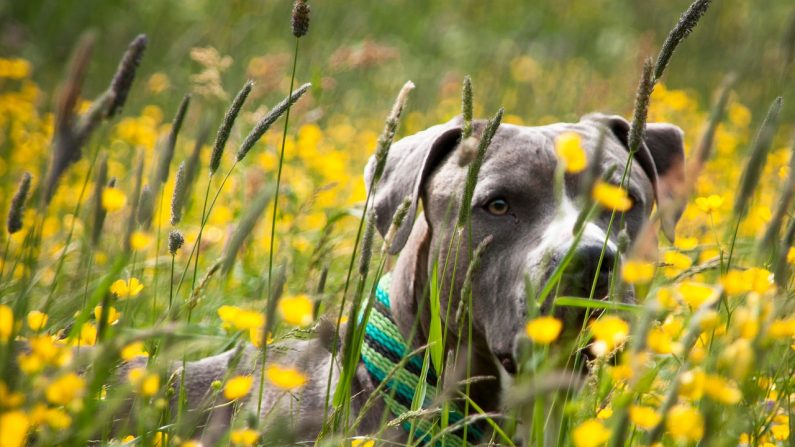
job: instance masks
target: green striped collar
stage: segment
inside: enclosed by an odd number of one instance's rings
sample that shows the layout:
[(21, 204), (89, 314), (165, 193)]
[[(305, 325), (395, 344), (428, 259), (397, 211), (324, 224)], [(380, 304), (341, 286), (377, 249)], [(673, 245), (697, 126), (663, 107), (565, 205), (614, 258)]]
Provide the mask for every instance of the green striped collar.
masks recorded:
[[(368, 319), (365, 332), (365, 339), (362, 345), (361, 358), (371, 378), (378, 384), (382, 383), (391, 372), (396, 371), (382, 388), (380, 394), (393, 416), (399, 417), (409, 411), (422, 379), (423, 356), (416, 354), (407, 359), (401, 368), (398, 363), (411, 352), (392, 316), (389, 297), (390, 275), (386, 274), (380, 279), (376, 292), (376, 299)], [(441, 437), (435, 437), (442, 429), (442, 418), (437, 412), (433, 418), (408, 418), (402, 422), (402, 427), (409, 432), (413, 431), (414, 439), (423, 439), (426, 446), (433, 439), (436, 446), (446, 445), (456, 447), (462, 447), (476, 444), (482, 439), (482, 432), (474, 425), (466, 425)], [(437, 392), (438, 378), (432, 364), (429, 364), (425, 380), (425, 397), (421, 408), (430, 409)], [(454, 403), (448, 404), (447, 427), (463, 420), (463, 414)], [(465, 442), (464, 435), (469, 442)]]

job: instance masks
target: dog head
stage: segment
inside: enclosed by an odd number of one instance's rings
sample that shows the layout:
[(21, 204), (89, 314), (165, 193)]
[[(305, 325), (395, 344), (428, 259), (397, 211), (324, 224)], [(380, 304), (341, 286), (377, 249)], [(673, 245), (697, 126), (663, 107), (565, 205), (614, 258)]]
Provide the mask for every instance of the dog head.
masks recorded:
[[(368, 189), (373, 191), (377, 227), (382, 236), (388, 231), (394, 212), (407, 195), (412, 200), (409, 213), (389, 247), (391, 254), (401, 252), (396, 268), (399, 277), (393, 279), (393, 300), (398, 300), (395, 311), (416, 316), (427, 291), (427, 279), (434, 264), (439, 267), (441, 309), (456, 309), (473, 247), (490, 236), (472, 284), (472, 308), (475, 349), (484, 357), (496, 358), (511, 373), (516, 339), (526, 319), (528, 283), (540, 288), (576, 241), (572, 231), (582, 207), (583, 174), (565, 174), (562, 195), (554, 194), (556, 165), (555, 139), (566, 131), (578, 133), (591, 164), (601, 139), (603, 146), (599, 174), (613, 172), (607, 181), (618, 185), (629, 157), (628, 144), (629, 123), (621, 117), (595, 114), (583, 117), (580, 122), (531, 127), (504, 124), (499, 127), (485, 156), (471, 202), (471, 227), (462, 238), (454, 229), (467, 176), (467, 158), (471, 158), (461, 143), (461, 118), (457, 118), (400, 140), (391, 147), (379, 185), (372, 185), (375, 160), (371, 158), (365, 173)], [(681, 210), (671, 206), (684, 182), (683, 132), (671, 124), (649, 123), (625, 185), (633, 204), (629, 210), (617, 214), (611, 226), (611, 211), (605, 211), (587, 223), (563, 279), (564, 294), (580, 296), (606, 297), (612, 273), (618, 263), (617, 238), (622, 227), (634, 239), (648, 218), (655, 203), (668, 212), (661, 216), (662, 231), (671, 241)], [(474, 122), (474, 135), (479, 138), (485, 127), (485, 122)], [(451, 317), (445, 322), (453, 337), (457, 326)], [(415, 219), (420, 204), (424, 213)]]

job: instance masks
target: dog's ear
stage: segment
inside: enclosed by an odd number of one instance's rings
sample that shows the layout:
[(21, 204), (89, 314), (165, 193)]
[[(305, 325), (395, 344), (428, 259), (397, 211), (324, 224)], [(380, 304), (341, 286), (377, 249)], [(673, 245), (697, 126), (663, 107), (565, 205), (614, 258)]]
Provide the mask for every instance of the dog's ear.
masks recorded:
[[(644, 171), (654, 184), (658, 210), (660, 211), (661, 227), (666, 238), (673, 242), (675, 235), (675, 227), (684, 210), (684, 203), (677, 203), (684, 192), (685, 182), (684, 143), (684, 133), (680, 127), (667, 123), (647, 123), (642, 144), (635, 156)], [(628, 142), (630, 126), (629, 122), (620, 116), (608, 116), (595, 114), (584, 117), (605, 124), (623, 145), (628, 148)]]
[(365, 178), (368, 194), (374, 192), (373, 205), (376, 216), (376, 226), (381, 235), (385, 236), (389, 229), (395, 212), (407, 195), (412, 199), (408, 213), (401, 226), (396, 232), (389, 253), (394, 254), (400, 251), (408, 239), (416, 214), (420, 194), (424, 182), (442, 159), (458, 145), (461, 134), (461, 118), (457, 117), (449, 122), (431, 127), (416, 134), (404, 138), (394, 143), (389, 151), (383, 173), (378, 184), (373, 185), (376, 160), (372, 155), (365, 169)]

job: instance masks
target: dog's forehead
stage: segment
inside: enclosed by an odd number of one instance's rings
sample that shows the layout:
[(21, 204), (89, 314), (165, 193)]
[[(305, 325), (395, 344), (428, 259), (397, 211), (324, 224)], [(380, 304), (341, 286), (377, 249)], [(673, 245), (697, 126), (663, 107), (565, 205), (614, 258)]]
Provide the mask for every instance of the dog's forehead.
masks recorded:
[[(582, 147), (591, 159), (602, 139), (603, 145), (602, 164), (603, 171), (616, 166), (615, 176), (620, 176), (628, 157), (628, 151), (614, 135), (595, 122), (585, 121), (577, 123), (558, 123), (540, 126), (524, 126), (508, 124), (502, 124), (495, 135), (486, 155), (483, 168), (486, 173), (492, 172), (510, 174), (520, 171), (541, 177), (536, 180), (544, 180), (555, 168), (558, 162), (555, 150), (555, 141), (563, 133), (574, 132), (580, 136)], [(648, 190), (652, 187), (651, 182), (642, 169), (636, 168), (631, 171), (630, 182), (637, 189)], [(602, 132), (607, 132), (602, 138)]]

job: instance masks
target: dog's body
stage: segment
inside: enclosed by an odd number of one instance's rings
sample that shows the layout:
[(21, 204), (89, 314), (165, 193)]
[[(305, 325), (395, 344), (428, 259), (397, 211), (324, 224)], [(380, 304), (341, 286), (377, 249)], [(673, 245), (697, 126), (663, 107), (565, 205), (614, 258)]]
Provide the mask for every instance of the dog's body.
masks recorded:
[[(470, 396), (486, 412), (500, 412), (500, 381), (516, 372), (515, 345), (527, 317), (527, 282), (541, 287), (573, 241), (572, 229), (579, 212), (576, 196), (581, 193), (581, 175), (566, 175), (560, 200), (553, 193), (557, 160), (554, 147), (556, 137), (565, 132), (577, 132), (591, 161), (600, 141), (604, 140), (600, 172), (607, 172), (613, 164), (619, 168), (609, 180), (617, 184), (628, 158), (627, 137), (629, 126), (623, 118), (594, 115), (585, 117), (578, 123), (528, 127), (501, 124), (487, 152), (472, 201), (470, 237), (456, 238), (453, 229), (467, 173), (467, 154), (460, 149), (461, 122), (459, 118), (398, 141), (390, 150), (379, 185), (373, 185), (374, 159), (369, 162), (365, 178), (374, 197), (377, 230), (385, 236), (398, 205), (408, 196), (413, 203), (404, 224), (397, 230), (389, 251), (399, 255), (391, 273), (390, 298), (394, 322), (407, 340), (415, 329), (413, 348), (427, 344), (430, 325), (427, 298), (428, 279), (434, 262), (439, 264), (441, 308), (457, 308), (472, 248), (487, 237), (491, 238), (472, 283), (472, 346), (462, 345), (462, 353), (470, 348), (473, 355), (470, 376), (488, 376), (495, 379), (471, 384)], [(327, 347), (315, 340), (285, 343), (269, 349), (268, 361), (297, 367), (308, 375), (310, 381), (294, 395), (266, 385), (261, 415), (285, 415), (304, 440), (313, 440), (321, 429), (328, 388), (334, 392), (339, 375), (338, 364), (331, 368), (332, 355)], [(626, 185), (635, 206), (624, 214), (625, 229), (631, 238), (637, 235), (656, 202), (666, 206), (683, 180), (683, 146), (681, 129), (667, 124), (649, 124)], [(608, 277), (615, 263), (618, 224), (608, 232), (609, 211), (587, 224), (575, 258), (581, 263), (566, 285), (570, 294), (588, 295), (593, 287), (596, 299), (607, 295)], [(188, 364), (185, 376), (190, 408), (200, 406), (213, 380), (223, 379), (233, 354), (229, 352)], [(378, 385), (361, 363), (352, 386), (352, 410), (357, 416)], [(364, 416), (358, 431), (364, 435), (380, 431), (385, 405), (380, 397)], [(259, 352), (253, 346), (245, 350), (237, 368), (255, 375), (255, 384), (259, 384)], [(212, 416), (206, 436), (217, 436), (212, 420), (225, 427), (231, 413)], [(458, 332), (456, 321), (446, 321), (449, 345), (455, 345)], [(663, 217), (663, 230), (670, 239), (678, 214)], [(450, 368), (448, 384), (464, 377), (463, 368)], [(604, 243), (607, 247), (601, 272), (595, 272), (595, 264)], [(246, 405), (256, 411), (260, 404), (255, 388)], [(400, 440), (407, 434), (396, 427), (383, 436)], [(475, 124), (475, 135), (482, 133), (485, 123)], [(424, 211), (415, 219), (420, 201)], [(330, 368), (332, 384), (327, 388)]]

